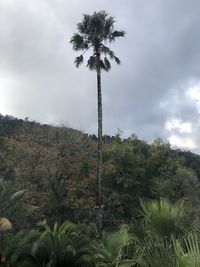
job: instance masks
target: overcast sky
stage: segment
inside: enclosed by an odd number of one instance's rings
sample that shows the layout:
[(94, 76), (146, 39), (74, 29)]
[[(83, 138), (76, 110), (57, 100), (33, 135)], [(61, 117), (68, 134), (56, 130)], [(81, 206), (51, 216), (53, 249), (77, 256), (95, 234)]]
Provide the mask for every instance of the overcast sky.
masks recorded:
[(126, 37), (118, 40), (112, 47), (122, 62), (121, 66), (116, 66), (114, 62), (112, 69), (109, 73), (103, 73), (102, 81), (104, 122), (104, 134), (115, 134), (118, 128), (122, 130), (125, 136), (135, 133), (140, 139), (144, 139), (149, 142), (158, 137), (168, 140), (174, 146), (200, 153), (200, 8), (200, 0), (194, 0), (100, 0), (0, 0), (0, 113), (7, 114), (22, 118), (28, 117), (43, 123), (63, 124), (90, 133), (95, 133), (97, 126), (96, 101), (96, 77), (94, 72), (90, 72), (83, 66), (77, 70), (73, 63), (76, 54), (69, 43), (70, 38), (76, 30), (76, 24), (82, 20), (82, 13), (91, 14), (95, 11), (105, 10), (116, 19), (116, 28), (126, 30)]

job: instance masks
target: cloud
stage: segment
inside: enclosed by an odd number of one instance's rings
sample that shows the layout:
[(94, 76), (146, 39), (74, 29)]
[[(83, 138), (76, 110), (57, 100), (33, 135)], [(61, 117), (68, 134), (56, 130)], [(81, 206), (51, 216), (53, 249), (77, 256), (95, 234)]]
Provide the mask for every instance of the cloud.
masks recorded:
[[(116, 27), (126, 31), (126, 37), (119, 40), (113, 47), (122, 62), (121, 66), (114, 65), (110, 73), (104, 73), (102, 83), (104, 106), (104, 133), (113, 134), (120, 128), (126, 136), (134, 132), (141, 138), (150, 141), (159, 136), (168, 140), (180, 147), (182, 143), (186, 144), (185, 148), (191, 149), (196, 152), (200, 152), (200, 140), (197, 135), (200, 129), (199, 112), (198, 89), (193, 90), (193, 94), (190, 88), (199, 88), (200, 76), (200, 22), (199, 13), (200, 3), (196, 0), (187, 1), (183, 0), (154, 1), (142, 0), (109, 1), (75, 0), (66, 1), (62, 0), (0, 0), (0, 7), (0, 59), (0, 112), (22, 117), (27, 117), (44, 122), (60, 124), (64, 123), (72, 127), (79, 128), (87, 132), (96, 132), (96, 75), (83, 67), (77, 70), (73, 64), (73, 60), (76, 55), (69, 43), (69, 39), (76, 30), (76, 23), (82, 20), (82, 13), (91, 13), (96, 10), (106, 10), (117, 19)], [(186, 131), (182, 129), (191, 129)], [(188, 142), (183, 138), (187, 138)]]

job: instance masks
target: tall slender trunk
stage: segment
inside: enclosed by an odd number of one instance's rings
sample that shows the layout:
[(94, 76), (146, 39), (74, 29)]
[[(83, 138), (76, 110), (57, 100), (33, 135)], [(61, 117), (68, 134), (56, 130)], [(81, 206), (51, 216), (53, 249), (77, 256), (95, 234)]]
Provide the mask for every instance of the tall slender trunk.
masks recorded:
[(98, 63), (97, 72), (97, 89), (98, 115), (98, 139), (97, 158), (97, 167), (96, 186), (96, 225), (99, 231), (102, 227), (102, 210), (101, 191), (102, 169), (102, 101), (101, 82), (101, 71), (99, 61), (100, 63), (100, 56), (98, 53), (97, 58)]

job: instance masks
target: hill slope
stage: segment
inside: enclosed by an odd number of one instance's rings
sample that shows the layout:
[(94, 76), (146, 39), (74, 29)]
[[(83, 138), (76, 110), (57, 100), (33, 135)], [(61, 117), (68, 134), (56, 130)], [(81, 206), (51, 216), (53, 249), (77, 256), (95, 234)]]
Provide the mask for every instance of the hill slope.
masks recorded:
[[(79, 131), (63, 127), (55, 127), (25, 120), (21, 120), (8, 116), (0, 115), (0, 177), (12, 184), (13, 190), (26, 189), (26, 195), (24, 201), (25, 209), (23, 214), (13, 218), (17, 227), (32, 227), (40, 220), (46, 218), (51, 222), (68, 219), (77, 222), (83, 221), (88, 222), (94, 221), (95, 209), (96, 150), (96, 137), (84, 134)], [(184, 198), (190, 208), (191, 215), (198, 218), (200, 194), (199, 188), (200, 168), (200, 156), (187, 152), (175, 151), (171, 149), (169, 144), (159, 139), (154, 141), (151, 145), (139, 140), (134, 136), (123, 140), (117, 135), (113, 137), (104, 136), (103, 165), (103, 193), (102, 197), (104, 205), (104, 224), (112, 227), (139, 215), (137, 211), (140, 198), (154, 198), (167, 197), (173, 200)]]

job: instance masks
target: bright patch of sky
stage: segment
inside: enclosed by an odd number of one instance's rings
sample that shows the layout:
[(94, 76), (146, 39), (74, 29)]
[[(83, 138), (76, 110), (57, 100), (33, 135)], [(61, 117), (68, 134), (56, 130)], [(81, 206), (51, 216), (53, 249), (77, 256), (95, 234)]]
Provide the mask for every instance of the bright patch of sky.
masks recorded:
[(191, 123), (187, 122), (182, 122), (181, 120), (177, 119), (173, 119), (169, 121), (166, 124), (166, 129), (170, 131), (172, 130), (176, 130), (180, 132), (181, 133), (191, 133), (192, 131), (192, 127)]
[(186, 150), (195, 150), (197, 147), (195, 143), (190, 139), (192, 138), (186, 137), (188, 138), (176, 135), (171, 135), (173, 136), (170, 136), (168, 140), (169, 140), (169, 141), (172, 146), (172, 147), (177, 148), (178, 148)]
[(194, 100), (198, 108), (199, 114), (200, 112), (200, 84), (197, 85), (192, 87), (188, 89), (187, 93), (188, 97), (189, 97), (193, 100)]

